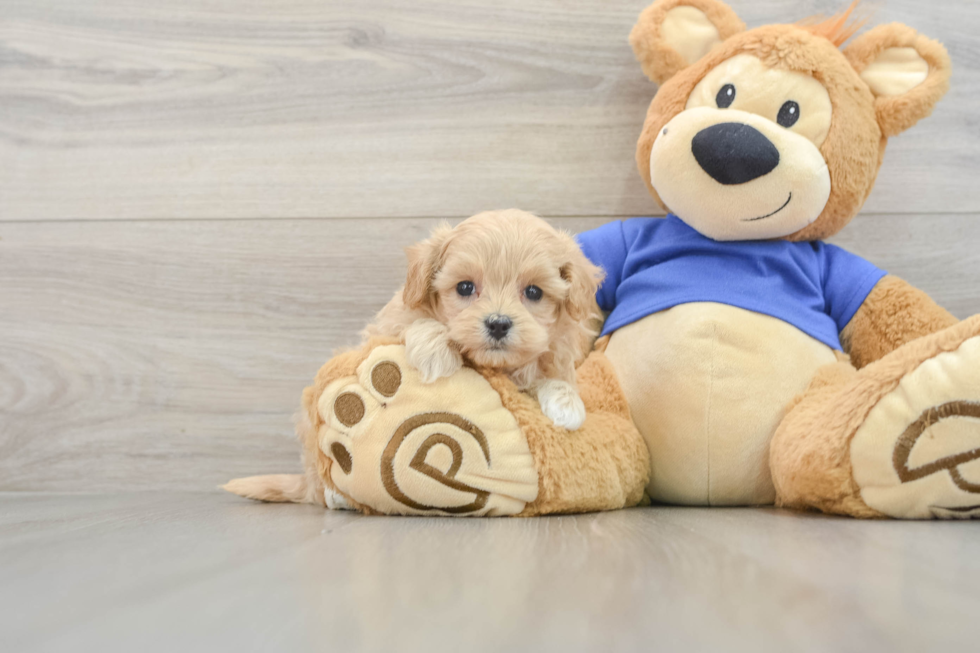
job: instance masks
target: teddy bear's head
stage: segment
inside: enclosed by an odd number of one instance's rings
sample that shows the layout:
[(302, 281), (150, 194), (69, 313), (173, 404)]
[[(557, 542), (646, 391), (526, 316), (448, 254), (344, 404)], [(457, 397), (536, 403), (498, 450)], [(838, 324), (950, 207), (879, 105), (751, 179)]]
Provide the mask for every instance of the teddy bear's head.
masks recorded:
[(856, 2), (842, 14), (821, 22), (763, 26), (749, 31), (733, 11), (719, 0), (658, 0), (643, 11), (629, 39), (647, 77), (662, 85), (650, 105), (637, 148), (638, 167), (652, 194), (665, 207), (702, 234), (717, 240), (786, 239), (796, 241), (821, 239), (836, 233), (858, 212), (874, 184), (888, 138), (906, 130), (928, 114), (947, 89), (951, 63), (943, 46), (900, 24), (881, 25), (857, 37), (843, 51), (839, 48), (858, 28), (850, 19)]

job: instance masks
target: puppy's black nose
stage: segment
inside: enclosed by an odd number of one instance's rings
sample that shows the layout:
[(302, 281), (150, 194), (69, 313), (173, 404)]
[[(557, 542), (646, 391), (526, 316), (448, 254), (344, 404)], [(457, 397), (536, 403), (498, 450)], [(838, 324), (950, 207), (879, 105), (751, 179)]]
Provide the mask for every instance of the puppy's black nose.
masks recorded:
[(721, 184), (732, 185), (746, 183), (769, 173), (778, 165), (780, 158), (778, 149), (764, 134), (749, 125), (740, 123), (720, 123), (704, 129), (697, 133), (692, 140), (692, 153), (699, 164), (706, 173)]
[(495, 340), (502, 340), (508, 333), (512, 326), (512, 321), (508, 316), (492, 315), (485, 320), (485, 325), (490, 336)]

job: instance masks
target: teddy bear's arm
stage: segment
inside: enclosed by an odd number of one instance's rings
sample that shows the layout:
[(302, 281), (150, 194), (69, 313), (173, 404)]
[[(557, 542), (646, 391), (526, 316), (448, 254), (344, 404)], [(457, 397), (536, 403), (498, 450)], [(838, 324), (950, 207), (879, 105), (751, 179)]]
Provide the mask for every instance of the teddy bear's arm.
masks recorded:
[(845, 352), (849, 354), (854, 365), (859, 368), (875, 361), (906, 343), (919, 337), (937, 332), (958, 322), (954, 316), (933, 301), (927, 294), (895, 276), (887, 275), (878, 282), (854, 316), (841, 332), (841, 342)]

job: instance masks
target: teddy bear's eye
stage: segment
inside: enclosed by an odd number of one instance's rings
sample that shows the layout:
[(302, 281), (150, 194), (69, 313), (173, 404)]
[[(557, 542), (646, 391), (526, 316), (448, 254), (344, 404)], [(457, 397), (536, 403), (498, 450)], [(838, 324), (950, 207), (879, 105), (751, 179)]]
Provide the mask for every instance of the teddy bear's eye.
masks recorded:
[(777, 117), (777, 123), (786, 128), (792, 127), (799, 120), (800, 111), (798, 103), (791, 100), (784, 103), (779, 110)]
[(731, 84), (726, 84), (721, 88), (716, 96), (716, 103), (719, 108), (728, 108), (733, 103), (736, 93), (735, 87)]

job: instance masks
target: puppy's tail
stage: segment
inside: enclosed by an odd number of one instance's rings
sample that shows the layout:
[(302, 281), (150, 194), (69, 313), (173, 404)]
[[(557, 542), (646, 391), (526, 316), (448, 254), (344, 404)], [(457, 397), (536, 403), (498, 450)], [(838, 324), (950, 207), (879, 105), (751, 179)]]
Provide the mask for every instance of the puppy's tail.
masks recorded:
[(220, 487), (229, 492), (251, 499), (268, 502), (319, 503), (315, 498), (316, 488), (309, 483), (305, 474), (275, 474), (237, 478)]

